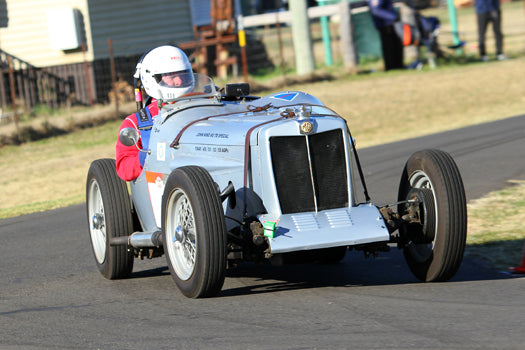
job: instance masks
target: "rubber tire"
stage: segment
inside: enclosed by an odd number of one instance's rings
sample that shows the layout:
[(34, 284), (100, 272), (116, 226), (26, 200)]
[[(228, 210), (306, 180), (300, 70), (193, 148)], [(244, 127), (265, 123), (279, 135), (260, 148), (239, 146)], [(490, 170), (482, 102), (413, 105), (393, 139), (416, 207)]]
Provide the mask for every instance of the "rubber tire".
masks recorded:
[[(405, 258), (411, 271), (418, 279), (428, 282), (436, 282), (445, 281), (453, 277), (461, 265), (466, 244), (467, 224), (467, 213), (465, 193), (462, 178), (455, 162), (449, 154), (439, 150), (431, 149), (417, 152), (410, 156), (404, 168), (400, 182), (398, 196), (399, 201), (405, 200), (409, 191), (412, 187), (411, 182), (417, 187), (424, 188), (425, 176), (433, 192), (437, 217), (434, 240), (431, 244), (416, 244), (409, 242), (403, 248)], [(425, 251), (424, 255), (418, 254)]]
[[(166, 183), (162, 200), (162, 231), (165, 254), (172, 277), (183, 295), (190, 298), (212, 297), (218, 294), (222, 288), (225, 278), (227, 259), (227, 235), (223, 209), (215, 183), (208, 172), (203, 168), (195, 166), (189, 166), (176, 169), (170, 175)], [(185, 196), (193, 214), (192, 218), (194, 227), (195, 247), (194, 260), (192, 270), (185, 277), (181, 271), (181, 266), (177, 264), (176, 242), (174, 242), (175, 233), (171, 232), (177, 222), (170, 213), (176, 211), (170, 207), (176, 205), (178, 196)]]
[[(100, 159), (94, 161), (89, 168), (86, 185), (86, 198), (87, 216), (92, 249), (98, 269), (105, 278), (112, 279), (119, 279), (129, 277), (133, 268), (134, 256), (127, 246), (109, 246), (110, 237), (127, 236), (133, 232), (133, 224), (130, 199), (126, 183), (116, 175), (115, 159)], [(95, 230), (93, 216), (98, 213), (104, 226), (102, 230)], [(95, 248), (95, 241), (98, 237), (100, 246)], [(100, 252), (97, 259), (96, 248)]]

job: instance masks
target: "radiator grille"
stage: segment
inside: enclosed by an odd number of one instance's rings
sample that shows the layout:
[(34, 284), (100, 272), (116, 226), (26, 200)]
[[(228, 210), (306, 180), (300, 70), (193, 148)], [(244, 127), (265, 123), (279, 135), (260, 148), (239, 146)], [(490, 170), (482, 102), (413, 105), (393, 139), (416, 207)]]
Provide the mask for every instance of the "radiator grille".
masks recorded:
[(315, 211), (317, 206), (317, 211), (348, 206), (348, 195), (345, 153), (342, 130), (338, 129), (330, 131), (304, 136), (279, 136), (270, 138), (270, 146), (274, 176), (282, 213), (284, 214), (311, 211)]

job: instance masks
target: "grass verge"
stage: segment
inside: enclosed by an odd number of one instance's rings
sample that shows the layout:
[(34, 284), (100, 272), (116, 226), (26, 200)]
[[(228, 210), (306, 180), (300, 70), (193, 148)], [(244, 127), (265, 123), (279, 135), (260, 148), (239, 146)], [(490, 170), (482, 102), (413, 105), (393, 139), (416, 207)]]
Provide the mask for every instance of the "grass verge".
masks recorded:
[[(472, 64), (460, 67), (455, 66), (423, 71), (380, 72), (366, 76), (348, 75), (340, 79), (293, 85), (288, 88), (311, 93), (346, 118), (359, 147), (370, 146), (438, 132), (521, 114), (525, 109), (525, 97), (522, 92), (521, 81), (515, 76), (525, 76), (525, 58), (519, 58), (501, 62), (491, 62), (487, 64)], [(0, 218), (53, 208), (57, 206), (74, 204), (76, 198), (79, 204), (83, 199), (86, 174), (90, 164), (95, 158), (114, 157), (114, 148), (120, 121), (116, 120), (95, 127), (16, 146), (7, 146), (0, 148), (0, 173), (9, 175), (0, 179), (4, 198), (10, 199), (0, 202)], [(33, 203), (40, 203), (33, 208)]]
[(0, 178), (0, 182), (5, 200), (0, 202), (0, 218), (4, 218), (23, 214), (81, 203), (85, 200), (85, 184), (87, 172), (90, 164), (94, 159), (107, 157), (114, 158), (114, 146), (120, 121), (113, 121), (103, 125), (41, 140), (34, 142), (25, 143), (19, 146), (7, 146), (0, 149), (0, 173), (9, 175)]
[(513, 181), (513, 185), (502, 190), (493, 192), (483, 198), (472, 201), (468, 205), (468, 230), (466, 255), (486, 260), (491, 266), (504, 270), (511, 266), (519, 266), (522, 260), (525, 241), (525, 228), (523, 224), (525, 217), (525, 181)]

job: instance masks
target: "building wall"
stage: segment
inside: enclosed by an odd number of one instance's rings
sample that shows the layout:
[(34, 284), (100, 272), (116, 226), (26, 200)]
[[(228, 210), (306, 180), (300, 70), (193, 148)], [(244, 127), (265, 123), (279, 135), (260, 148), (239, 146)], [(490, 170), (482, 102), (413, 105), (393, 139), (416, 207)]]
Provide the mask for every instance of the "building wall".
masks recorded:
[(196, 26), (205, 26), (211, 24), (210, 14), (211, 8), (211, 4), (210, 0), (194, 0), (190, 1), (191, 5), (191, 13), (193, 24)]
[[(89, 23), (86, 0), (55, 0), (51, 1), (31, 0), (5, 0), (6, 8), (5, 15), (7, 18), (7, 28), (0, 27), (0, 48), (5, 51), (37, 67), (42, 67), (51, 65), (68, 64), (82, 61), (83, 57), (81, 50), (66, 52), (56, 49), (52, 49), (48, 28), (47, 13), (52, 10), (68, 8), (74, 8), (78, 10), (83, 19), (85, 33), (89, 33)], [(89, 36), (87, 37), (89, 46)], [(92, 58), (88, 54), (88, 59)]]
[(174, 44), (194, 40), (189, 0), (114, 0), (110, 1), (104, 0), (88, 0), (89, 13), (91, 25), (91, 35), (93, 39), (93, 47), (94, 59), (107, 58), (109, 54), (107, 39), (111, 38), (113, 44), (114, 56), (120, 56), (137, 55), (157, 46), (167, 44)]
[[(108, 39), (111, 39), (115, 61), (116, 79), (132, 82), (132, 76), (137, 60), (145, 51), (160, 45), (177, 44), (194, 40), (191, 5), (209, 6), (209, 0), (182, 0), (55, 0), (51, 1), (35, 0), (0, 0), (0, 47), (2, 51), (56, 76), (71, 84), (75, 102), (86, 104), (107, 101), (109, 91), (112, 89), (112, 75)], [(70, 44), (61, 46), (64, 42), (63, 36), (71, 36), (73, 30), (62, 30), (65, 20), (56, 12), (67, 9), (69, 14), (74, 14), (74, 23), (81, 29), (73, 48)], [(199, 21), (204, 20), (209, 11), (199, 8)], [(57, 36), (49, 34), (52, 27), (58, 27)], [(55, 13), (51, 23), (48, 18), (50, 13)], [(85, 53), (80, 47), (80, 43), (85, 43)]]
[[(109, 57), (108, 39), (112, 39), (114, 56), (136, 56), (153, 47), (164, 44), (174, 44), (193, 40), (193, 31), (189, 0), (79, 0), (55, 0), (51, 1), (33, 0), (0, 0), (1, 4), (5, 4), (2, 19), (2, 23), (7, 23), (7, 27), (0, 26), (0, 48), (5, 51), (37, 67), (43, 67), (72, 64), (83, 62), (84, 58), (89, 62)], [(49, 32), (47, 14), (58, 9), (75, 9), (80, 16), (79, 23), (82, 30), (82, 39), (86, 44), (86, 54), (81, 49), (65, 50), (53, 48)]]
[(8, 23), (7, 12), (7, 7), (6, 0), (0, 0), (0, 28), (5, 27), (3, 28), (7, 27)]

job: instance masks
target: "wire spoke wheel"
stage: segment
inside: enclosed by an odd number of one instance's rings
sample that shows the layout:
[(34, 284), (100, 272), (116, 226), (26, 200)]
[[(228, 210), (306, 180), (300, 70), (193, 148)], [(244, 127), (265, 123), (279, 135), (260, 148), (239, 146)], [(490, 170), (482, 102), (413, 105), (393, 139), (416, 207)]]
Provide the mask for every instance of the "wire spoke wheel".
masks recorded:
[(99, 185), (96, 179), (92, 179), (88, 186), (88, 198), (90, 198), (87, 203), (88, 211), (88, 221), (92, 246), (96, 261), (100, 264), (103, 264), (106, 258), (106, 252), (107, 248), (106, 241), (106, 226), (104, 212), (104, 205), (103, 203)]
[(127, 278), (131, 273), (133, 266), (134, 254), (125, 246), (110, 246), (109, 242), (112, 237), (127, 236), (133, 232), (133, 225), (130, 201), (126, 183), (117, 176), (114, 159), (99, 159), (92, 163), (88, 172), (86, 188), (87, 218), (92, 249), (97, 266), (102, 275), (109, 279)]
[(223, 210), (218, 191), (209, 173), (203, 168), (195, 166), (189, 166), (176, 169), (170, 175), (166, 183), (162, 200), (162, 229), (165, 254), (172, 277), (180, 290), (185, 296), (193, 298), (214, 296), (220, 291), (224, 282), (226, 267), (226, 229)]
[(188, 280), (192, 275), (195, 265), (197, 246), (196, 242), (197, 236), (195, 230), (195, 222), (192, 208), (185, 193), (180, 189), (176, 189), (168, 201), (166, 217), (166, 238), (173, 244), (168, 244), (167, 247), (171, 263), (176, 273), (181, 280)]

